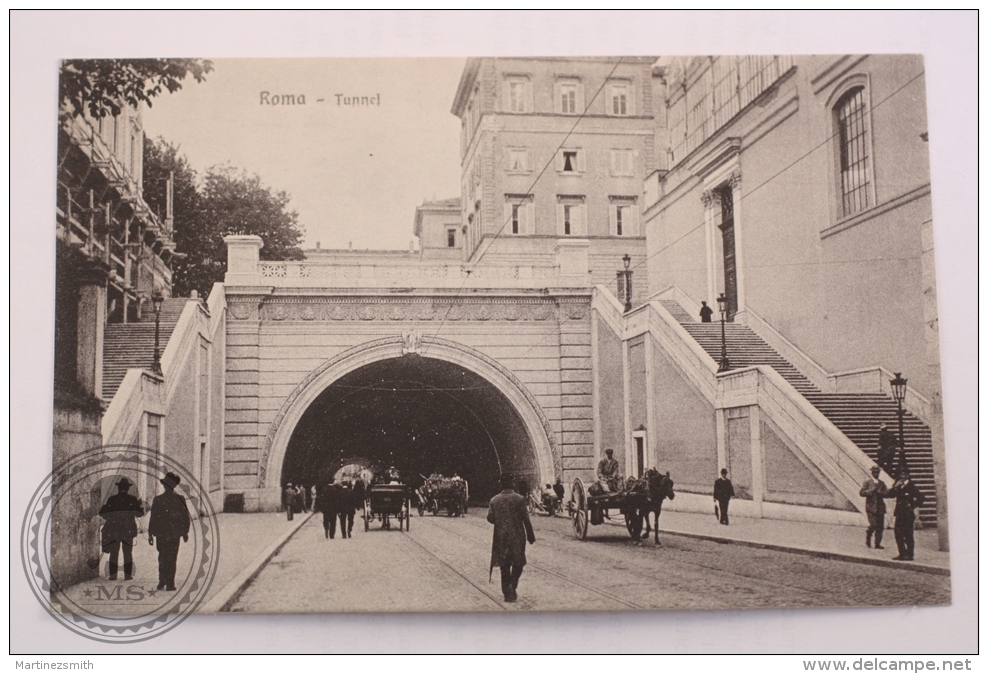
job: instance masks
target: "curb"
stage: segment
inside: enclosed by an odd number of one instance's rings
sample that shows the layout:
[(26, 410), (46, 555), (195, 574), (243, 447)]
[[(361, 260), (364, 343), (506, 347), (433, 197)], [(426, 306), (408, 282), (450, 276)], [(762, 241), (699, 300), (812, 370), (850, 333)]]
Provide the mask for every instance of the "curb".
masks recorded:
[(266, 565), (292, 537), (315, 513), (311, 512), (302, 517), (283, 533), (271, 544), (252, 560), (230, 581), (225, 585), (207, 602), (195, 613), (199, 614), (228, 612), (242, 593)]
[(858, 556), (842, 553), (824, 551), (772, 544), (711, 535), (662, 529), (660, 533), (664, 535), (671, 535), (715, 542), (723, 544), (734, 544), (749, 547), (804, 555), (827, 559), (872, 565), (903, 570), (910, 570), (937, 575), (950, 576), (951, 572), (949, 568), (940, 567), (922, 563), (906, 562)]

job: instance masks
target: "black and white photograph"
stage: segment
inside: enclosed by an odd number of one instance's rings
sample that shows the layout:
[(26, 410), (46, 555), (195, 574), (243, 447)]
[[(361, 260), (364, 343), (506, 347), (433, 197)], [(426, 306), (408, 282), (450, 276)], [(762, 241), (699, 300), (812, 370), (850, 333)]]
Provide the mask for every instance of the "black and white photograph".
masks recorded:
[(57, 71), (56, 154), (34, 157), (52, 176), (54, 226), (33, 225), (53, 265), (48, 333), (37, 336), (52, 365), (35, 383), (52, 387), (48, 455), (35, 457), (50, 473), (29, 502), (11, 502), (12, 537), (20, 532), (20, 566), (42, 612), (78, 636), (117, 646), (178, 639), (207, 614), (346, 614), (536, 614), (606, 623), (606, 616), (710, 615), (740, 609), (869, 611), (954, 604), (950, 519), (969, 504), (948, 498), (948, 473), (975, 471), (975, 449), (952, 445), (946, 432), (938, 282), (952, 267), (941, 255), (927, 61), (921, 53), (667, 52), (659, 40), (649, 54), (639, 39), (628, 55), (534, 54), (303, 56), (168, 56), (67, 52), (47, 65)]

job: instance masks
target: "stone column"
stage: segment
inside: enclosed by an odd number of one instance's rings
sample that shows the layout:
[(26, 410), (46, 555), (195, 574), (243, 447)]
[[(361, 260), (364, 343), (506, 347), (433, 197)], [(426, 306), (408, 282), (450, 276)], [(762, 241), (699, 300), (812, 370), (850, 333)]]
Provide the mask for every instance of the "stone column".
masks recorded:
[(259, 251), (263, 245), (262, 239), (255, 235), (232, 235), (224, 237), (227, 248), (228, 257), (227, 262), (227, 272), (225, 276), (225, 284), (229, 286), (247, 286), (260, 285), (259, 258)]

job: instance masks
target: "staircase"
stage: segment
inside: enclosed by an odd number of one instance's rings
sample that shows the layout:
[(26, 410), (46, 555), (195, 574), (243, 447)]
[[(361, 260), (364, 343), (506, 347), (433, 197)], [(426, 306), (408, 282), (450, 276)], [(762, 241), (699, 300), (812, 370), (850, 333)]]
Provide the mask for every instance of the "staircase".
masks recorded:
[[(104, 332), (103, 355), (103, 400), (112, 400), (129, 368), (137, 368), (150, 370), (153, 362), (155, 330), (155, 315), (153, 311), (145, 311), (140, 321), (127, 323), (112, 323), (107, 325)], [(189, 298), (165, 298), (162, 304), (160, 316), (159, 351), (163, 352), (184, 308)]]
[[(728, 322), (724, 326), (729, 364), (732, 370), (757, 365), (771, 366), (775, 370), (842, 432), (873, 460), (877, 460), (878, 430), (881, 423), (886, 423), (894, 433), (898, 432), (898, 408), (894, 400), (881, 394), (823, 393), (807, 378), (748, 327)], [(904, 429), (907, 463), (913, 480), (926, 497), (926, 503), (920, 510), (920, 519), (924, 525), (936, 526), (936, 503), (933, 468), (932, 435), (928, 426), (908, 411), (904, 416)], [(721, 358), (721, 323), (702, 323), (697, 321), (675, 300), (661, 300), (662, 305), (716, 362)]]

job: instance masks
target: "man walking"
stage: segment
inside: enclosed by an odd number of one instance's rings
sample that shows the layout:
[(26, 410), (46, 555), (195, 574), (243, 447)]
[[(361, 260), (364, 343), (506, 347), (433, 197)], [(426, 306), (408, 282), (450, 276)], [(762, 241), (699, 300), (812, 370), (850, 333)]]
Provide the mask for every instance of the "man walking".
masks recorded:
[(880, 480), (881, 469), (877, 465), (872, 467), (871, 472), (872, 477), (864, 482), (859, 495), (866, 498), (866, 512), (869, 524), (866, 536), (866, 547), (872, 547), (872, 535), (874, 534), (875, 549), (883, 549), (882, 543), (886, 510), (884, 499), (888, 494), (888, 489), (884, 482)]
[(328, 539), (335, 539), (337, 520), (340, 515), (341, 505), (341, 492), (342, 488), (336, 482), (322, 486), (319, 490), (317, 497), (317, 507), (323, 514), (323, 522), (325, 537)]
[(515, 602), (517, 598), (517, 586), (526, 561), (525, 551), (526, 543), (534, 544), (535, 538), (524, 497), (512, 490), (513, 481), (510, 475), (501, 476), (502, 491), (491, 499), (487, 519), (494, 527), (490, 567), (491, 573), (495, 566), (500, 567), (502, 591), (506, 602)]
[(879, 430), (877, 460), (878, 466), (889, 475), (894, 475), (894, 462), (898, 444), (896, 435), (889, 430), (887, 424), (881, 423)]
[(157, 590), (176, 591), (175, 582), (177, 559), (180, 543), (179, 539), (187, 542), (191, 521), (184, 497), (174, 492), (175, 487), (180, 483), (180, 476), (170, 472), (160, 480), (166, 491), (153, 499), (148, 531), (149, 544), (154, 545), (157, 539), (159, 578)]
[(910, 478), (908, 470), (901, 468), (893, 486), (888, 492), (888, 496), (896, 498), (894, 513), (895, 520), (894, 531), (899, 554), (892, 559), (911, 562), (914, 558), (914, 529), (916, 517), (915, 510), (925, 502), (925, 498)]
[(340, 507), (338, 515), (339, 519), (341, 536), (343, 538), (351, 538), (355, 511), (355, 504), (353, 498), (353, 490), (348, 480), (344, 481), (340, 490), (341, 494)]
[(102, 551), (108, 554), (108, 580), (116, 580), (118, 572), (118, 558), (121, 547), (123, 552), (125, 580), (131, 580), (133, 576), (133, 547), (137, 532), (136, 518), (143, 517), (144, 511), (139, 499), (128, 493), (133, 483), (126, 477), (122, 477), (116, 484), (118, 493), (109, 497), (98, 513), (105, 521), (102, 528), (101, 539)]
[(728, 470), (725, 468), (720, 471), (721, 477), (715, 481), (713, 493), (713, 499), (718, 503), (720, 514), (720, 523), (724, 525), (729, 525), (728, 510), (728, 506), (731, 499), (734, 498), (735, 494), (732, 482), (727, 478)]

